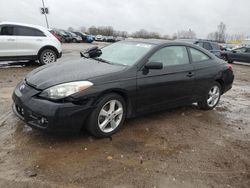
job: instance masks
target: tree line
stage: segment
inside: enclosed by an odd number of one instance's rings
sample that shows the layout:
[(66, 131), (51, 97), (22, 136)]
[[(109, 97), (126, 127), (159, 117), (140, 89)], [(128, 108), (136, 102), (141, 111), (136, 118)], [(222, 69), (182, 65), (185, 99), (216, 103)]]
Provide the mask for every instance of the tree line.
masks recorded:
[[(129, 34), (127, 31), (122, 31), (116, 30), (111, 26), (101, 26), (95, 27), (97, 26), (92, 26), (88, 28), (87, 28), (83, 26), (81, 28), (80, 26), (80, 31), (94, 35), (114, 36), (115, 37), (119, 36), (122, 37), (144, 38), (149, 39), (149, 38), (162, 39), (174, 40), (175, 39), (196, 39), (196, 32), (191, 29), (186, 30), (182, 30), (172, 34), (172, 36), (168, 35), (161, 35), (160, 33), (156, 32), (149, 31), (145, 29), (141, 29), (135, 32)], [(244, 39), (244, 35), (240, 34), (238, 34), (230, 35), (226, 33), (226, 24), (222, 22), (217, 26), (217, 29), (213, 32), (208, 34), (207, 39), (219, 42), (225, 42), (228, 40), (237, 40), (239, 41)], [(70, 31), (74, 31), (74, 28), (70, 27), (67, 29)]]

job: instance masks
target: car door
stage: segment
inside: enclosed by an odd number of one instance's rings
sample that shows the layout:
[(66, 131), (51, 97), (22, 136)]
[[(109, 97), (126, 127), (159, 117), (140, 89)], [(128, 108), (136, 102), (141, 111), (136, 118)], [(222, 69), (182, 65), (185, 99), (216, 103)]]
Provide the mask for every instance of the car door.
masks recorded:
[(14, 29), (12, 25), (1, 25), (0, 28), (0, 58), (3, 59), (5, 58), (6, 59), (10, 57), (14, 58), (17, 54), (16, 53), (17, 47), (16, 40), (16, 36), (14, 36)]
[(187, 103), (192, 100), (190, 95), (192, 88), (194, 75), (193, 72), (193, 67), (190, 63), (188, 54), (187, 50), (185, 46), (167, 46), (158, 50), (149, 58), (145, 64), (149, 63), (159, 62), (163, 63), (163, 68), (159, 70), (154, 70), (152, 69), (148, 70), (143, 67), (137, 73), (137, 111), (138, 113), (146, 111), (153, 111), (161, 109), (168, 107), (178, 106), (180, 104)]
[(29, 27), (23, 26), (15, 26), (14, 28), (14, 32), (16, 36), (17, 46), (17, 54), (19, 57), (28, 56), (36, 56), (38, 52), (41, 48), (46, 39), (46, 35), (41, 31), (37, 29)]
[(190, 47), (188, 48), (190, 55), (191, 61), (194, 68), (194, 72), (195, 76), (193, 88), (192, 93), (192, 95), (195, 99), (195, 101), (199, 101), (198, 100), (203, 98), (207, 93), (207, 89), (209, 88), (215, 77), (218, 72), (218, 63), (207, 54), (204, 52), (200, 50), (195, 48)]
[(232, 50), (232, 52), (228, 55), (230, 56), (230, 60), (239, 61), (245, 61), (246, 55), (245, 56), (246, 48), (244, 47), (240, 48), (239, 48)]
[(245, 60), (245, 62), (249, 62), (250, 64), (250, 48), (246, 48), (245, 57), (246, 55)]

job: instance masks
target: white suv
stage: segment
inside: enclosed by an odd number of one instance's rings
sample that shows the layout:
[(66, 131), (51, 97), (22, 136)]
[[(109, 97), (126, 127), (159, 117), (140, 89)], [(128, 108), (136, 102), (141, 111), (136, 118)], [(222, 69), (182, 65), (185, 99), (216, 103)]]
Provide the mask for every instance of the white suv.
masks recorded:
[(40, 64), (45, 65), (43, 64), (48, 64), (54, 62), (61, 57), (62, 53), (61, 44), (58, 39), (45, 28), (44, 27), (26, 24), (22, 24), (9, 22), (0, 22), (0, 61), (4, 61), (27, 60), (39, 60)]

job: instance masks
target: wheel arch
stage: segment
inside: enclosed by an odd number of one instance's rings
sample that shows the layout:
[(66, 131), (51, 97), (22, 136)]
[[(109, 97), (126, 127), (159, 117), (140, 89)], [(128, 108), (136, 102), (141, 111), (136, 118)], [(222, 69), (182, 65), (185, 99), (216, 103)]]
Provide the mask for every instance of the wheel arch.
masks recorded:
[(57, 56), (58, 59), (59, 57), (59, 53), (57, 49), (53, 46), (49, 45), (45, 45), (47, 46), (43, 46), (38, 52), (37, 58), (38, 56), (38, 59), (43, 50), (47, 49), (51, 49), (51, 50), (55, 51), (55, 52)]
[(221, 79), (216, 79), (215, 81), (220, 84), (222, 92), (221, 90), (221, 94), (223, 94), (225, 90), (225, 84), (223, 80), (224, 79), (219, 78)]
[(112, 88), (114, 89), (109, 89), (102, 92), (97, 96), (95, 102), (93, 103), (97, 104), (102, 97), (108, 94), (109, 94), (113, 93), (121, 96), (124, 100), (126, 104), (126, 110), (127, 112), (126, 117), (131, 117), (132, 115), (132, 104), (129, 96), (127, 91), (122, 89), (116, 88)]

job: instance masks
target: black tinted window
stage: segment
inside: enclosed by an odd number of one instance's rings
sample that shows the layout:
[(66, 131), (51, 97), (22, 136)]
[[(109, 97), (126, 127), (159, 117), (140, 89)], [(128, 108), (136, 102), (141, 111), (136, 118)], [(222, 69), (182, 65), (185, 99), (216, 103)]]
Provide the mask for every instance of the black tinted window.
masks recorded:
[(213, 49), (210, 43), (206, 42), (204, 42), (203, 45), (204, 48), (208, 50), (212, 50)]
[(3, 35), (13, 35), (14, 30), (12, 26), (2, 26), (0, 29), (0, 34)]
[(169, 66), (176, 65), (187, 64), (189, 63), (189, 59), (188, 54), (186, 48), (187, 47), (181, 46), (168, 46), (170, 47), (166, 47), (159, 50), (153, 55), (151, 57), (149, 60), (151, 62), (159, 62), (163, 63), (164, 66)]
[(15, 27), (15, 35), (20, 36), (45, 36), (42, 32), (36, 29), (25, 27)]

